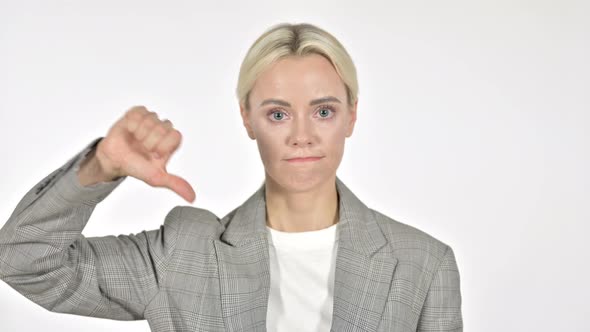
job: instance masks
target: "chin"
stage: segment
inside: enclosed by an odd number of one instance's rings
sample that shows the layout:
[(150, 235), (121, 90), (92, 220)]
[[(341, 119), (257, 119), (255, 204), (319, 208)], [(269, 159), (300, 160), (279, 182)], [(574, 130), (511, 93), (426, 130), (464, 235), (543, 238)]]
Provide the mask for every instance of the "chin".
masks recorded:
[(333, 177), (327, 174), (309, 171), (296, 172), (292, 170), (288, 172), (278, 172), (279, 175), (267, 174), (267, 177), (270, 177), (272, 181), (285, 190), (291, 192), (306, 192), (314, 189)]

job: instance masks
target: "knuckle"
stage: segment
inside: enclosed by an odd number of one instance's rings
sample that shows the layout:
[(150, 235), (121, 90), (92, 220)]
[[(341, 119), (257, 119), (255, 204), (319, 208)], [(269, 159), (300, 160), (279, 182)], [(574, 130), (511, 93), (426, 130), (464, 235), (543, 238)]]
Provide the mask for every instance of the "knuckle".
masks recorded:
[(179, 143), (182, 139), (182, 135), (181, 134), (178, 130), (174, 129), (172, 129), (167, 133), (166, 138), (167, 145), (175, 145)]
[(153, 127), (156, 123), (156, 119), (155, 121), (153, 117), (147, 117), (143, 120), (143, 124), (141, 124), (145, 127)]
[(128, 109), (130, 110), (128, 111), (134, 111), (142, 109), (146, 109), (144, 105), (134, 105)]
[(171, 134), (173, 137), (179, 139), (179, 140), (182, 139), (182, 135), (181, 132), (175, 129), (172, 129)]
[(130, 110), (130, 111), (125, 112), (125, 119), (130, 120), (128, 121), (135, 120), (139, 117), (138, 116), (137, 112), (134, 112)]
[(161, 136), (164, 136), (168, 131), (168, 129), (162, 125), (158, 125), (152, 130), (154, 131)]
[(131, 113), (144, 114), (148, 111), (146, 107), (142, 105), (138, 105), (131, 107), (127, 112), (127, 113)]
[(130, 122), (134, 122), (136, 123), (140, 122), (143, 117), (143, 116), (140, 112), (134, 111), (130, 111), (125, 114), (125, 118)]

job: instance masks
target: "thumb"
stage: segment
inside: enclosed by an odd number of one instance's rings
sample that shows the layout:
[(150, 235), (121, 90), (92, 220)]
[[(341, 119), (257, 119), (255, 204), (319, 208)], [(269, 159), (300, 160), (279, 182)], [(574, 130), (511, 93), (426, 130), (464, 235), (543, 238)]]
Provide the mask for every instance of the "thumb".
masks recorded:
[(183, 198), (190, 203), (193, 203), (195, 199), (195, 193), (191, 185), (184, 179), (174, 174), (166, 173), (162, 179), (162, 186), (170, 189), (175, 192)]
[(130, 175), (136, 177), (152, 186), (159, 187), (165, 187), (170, 189), (175, 192), (190, 203), (193, 203), (195, 199), (195, 192), (187, 181), (180, 177), (167, 172), (165, 168), (165, 163), (166, 159), (162, 162), (158, 162), (159, 165), (155, 166), (153, 162), (146, 161), (144, 156), (132, 153), (127, 156), (127, 170)]

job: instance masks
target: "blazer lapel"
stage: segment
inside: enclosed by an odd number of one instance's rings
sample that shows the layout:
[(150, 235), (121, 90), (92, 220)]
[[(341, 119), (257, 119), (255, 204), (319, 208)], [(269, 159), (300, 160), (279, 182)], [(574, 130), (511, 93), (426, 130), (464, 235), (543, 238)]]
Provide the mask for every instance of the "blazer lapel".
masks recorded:
[(220, 239), (214, 241), (219, 275), (222, 313), (225, 324), (225, 331), (266, 331), (266, 318), (270, 281), (269, 248), (266, 226), (266, 209), (264, 184), (240, 206), (231, 212), (221, 220), (225, 227)]
[(339, 195), (339, 246), (337, 252), (335, 272), (334, 299), (331, 331), (377, 331), (385, 306), (391, 286), (394, 271), (398, 261), (391, 254), (377, 255), (381, 251), (388, 252), (387, 240), (376, 221), (373, 212), (349, 190), (347, 186), (337, 177), (336, 182)]
[[(350, 331), (355, 330), (376, 331), (380, 322), (391, 285), (393, 273), (398, 260), (390, 255), (374, 255), (380, 250), (386, 247), (387, 241), (369, 208), (364, 204), (336, 176), (336, 186), (339, 200), (338, 245), (335, 270), (334, 299), (331, 331)], [(269, 248), (266, 225), (265, 183), (240, 206), (231, 212), (220, 221), (225, 227), (220, 239), (214, 241), (219, 275), (222, 312), (226, 331), (266, 331), (266, 318), (270, 285)]]

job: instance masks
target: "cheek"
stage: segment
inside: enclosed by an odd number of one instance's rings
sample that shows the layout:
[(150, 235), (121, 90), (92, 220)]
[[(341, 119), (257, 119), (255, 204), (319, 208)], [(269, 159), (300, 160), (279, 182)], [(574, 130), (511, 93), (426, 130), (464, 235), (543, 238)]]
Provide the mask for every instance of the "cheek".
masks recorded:
[(346, 132), (345, 128), (338, 127), (330, 131), (325, 132), (324, 140), (322, 145), (324, 149), (323, 149), (330, 159), (331, 163), (339, 164), (343, 156), (346, 137)]
[(339, 124), (337, 125), (324, 128), (322, 134), (323, 142), (327, 145), (327, 149), (335, 146), (342, 146), (346, 137), (346, 129), (343, 125)]
[(275, 162), (280, 161), (281, 157), (281, 150), (279, 145), (280, 141), (275, 135), (269, 134), (267, 132), (260, 134), (258, 132), (256, 140), (261, 158), (265, 166), (270, 166), (267, 164)]

